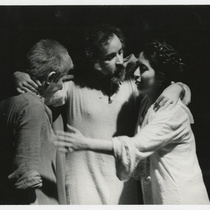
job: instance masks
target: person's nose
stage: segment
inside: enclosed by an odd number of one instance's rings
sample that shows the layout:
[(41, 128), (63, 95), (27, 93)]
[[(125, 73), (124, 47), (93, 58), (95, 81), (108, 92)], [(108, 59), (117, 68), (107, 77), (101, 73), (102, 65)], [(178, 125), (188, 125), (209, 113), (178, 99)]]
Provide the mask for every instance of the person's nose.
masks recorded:
[(122, 65), (123, 63), (123, 55), (121, 54), (117, 54), (116, 58), (117, 56), (116, 64)]
[(135, 81), (140, 82), (141, 82), (141, 77), (140, 70), (139, 66), (134, 73), (134, 77)]

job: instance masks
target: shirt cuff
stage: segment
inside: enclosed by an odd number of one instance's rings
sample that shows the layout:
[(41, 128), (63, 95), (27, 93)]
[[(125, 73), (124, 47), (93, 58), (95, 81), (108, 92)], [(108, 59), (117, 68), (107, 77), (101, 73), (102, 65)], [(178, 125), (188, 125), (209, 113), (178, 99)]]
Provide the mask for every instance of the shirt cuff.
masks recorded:
[[(21, 189), (36, 188), (40, 188), (42, 185), (42, 181), (41, 177), (37, 171), (30, 171), (26, 173), (19, 178), (17, 180), (14, 185), (16, 189)], [(14, 173), (10, 175), (9, 176), (8, 178), (12, 180), (13, 179), (15, 178), (15, 173)]]

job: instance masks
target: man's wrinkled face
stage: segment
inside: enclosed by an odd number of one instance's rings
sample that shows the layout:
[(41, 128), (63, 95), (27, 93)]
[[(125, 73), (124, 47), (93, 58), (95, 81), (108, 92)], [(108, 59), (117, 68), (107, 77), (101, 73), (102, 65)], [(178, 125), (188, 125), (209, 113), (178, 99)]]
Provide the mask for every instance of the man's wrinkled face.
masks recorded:
[(104, 76), (110, 77), (111, 81), (115, 83), (117, 83), (123, 80), (125, 76), (125, 68), (123, 64), (123, 47), (121, 42), (119, 38), (114, 34), (108, 41), (107, 43), (103, 45), (103, 48), (101, 52), (101, 56), (100, 58), (97, 62), (98, 66), (99, 67), (95, 69), (99, 70)]
[(70, 71), (72, 70), (74, 66), (72, 60), (71, 63), (69, 67), (70, 69), (68, 71), (64, 72), (62, 76), (57, 80), (51, 79), (51, 80), (46, 83), (48, 83), (48, 87), (45, 89), (44, 94), (45, 99), (48, 100), (52, 97), (55, 93), (63, 88), (63, 84), (67, 81), (71, 80), (74, 77), (71, 75), (69, 75)]

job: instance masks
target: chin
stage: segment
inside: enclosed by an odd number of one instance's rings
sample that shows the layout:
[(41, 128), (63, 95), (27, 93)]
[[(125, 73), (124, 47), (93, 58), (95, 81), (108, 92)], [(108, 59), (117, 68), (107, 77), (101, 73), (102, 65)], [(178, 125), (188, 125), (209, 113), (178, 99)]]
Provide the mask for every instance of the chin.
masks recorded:
[(111, 79), (112, 82), (117, 84), (118, 83), (123, 82), (125, 78), (125, 70), (123, 69), (119, 70), (121, 71), (116, 71), (118, 72), (114, 74)]
[(119, 78), (117, 77), (113, 77), (111, 80), (111, 82), (116, 84), (120, 83), (124, 81), (124, 77)]
[(137, 89), (142, 91), (144, 88), (142, 83), (140, 82), (141, 83), (137, 82), (135, 83), (137, 87)]

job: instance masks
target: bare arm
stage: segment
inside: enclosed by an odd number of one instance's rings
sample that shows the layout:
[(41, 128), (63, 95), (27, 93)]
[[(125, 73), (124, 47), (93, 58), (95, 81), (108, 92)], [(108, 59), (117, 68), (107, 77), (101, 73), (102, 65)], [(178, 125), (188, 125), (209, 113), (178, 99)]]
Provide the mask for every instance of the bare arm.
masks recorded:
[[(42, 85), (40, 81), (39, 80), (33, 81), (30, 76), (29, 74), (22, 72), (16, 71), (13, 75), (16, 87), (16, 90), (20, 93), (29, 92), (33, 92), (37, 94), (39, 93), (39, 89), (40, 89)], [(47, 101), (45, 101), (45, 104), (54, 106), (55, 107), (60, 106), (65, 104), (65, 101), (68, 89), (68, 82), (74, 78), (74, 76), (72, 75), (67, 75), (61, 79), (65, 82), (62, 90), (56, 92), (52, 98)]]
[(71, 126), (67, 125), (68, 129), (68, 132), (60, 131), (58, 131), (56, 132), (57, 136), (57, 142), (55, 142), (55, 145), (59, 147), (59, 150), (64, 152), (82, 150), (90, 150), (97, 151), (101, 150), (106, 151), (111, 151), (113, 150), (113, 146), (111, 138), (110, 140), (96, 139), (88, 138), (82, 135), (79, 130)]
[(149, 124), (148, 124), (134, 137), (130, 137), (124, 136), (116, 137), (111, 140), (93, 139), (84, 137), (78, 130), (72, 127), (69, 127), (69, 131), (72, 133), (58, 133), (58, 142), (55, 144), (60, 147), (61, 150), (66, 152), (70, 151), (81, 150), (92, 150), (97, 151), (101, 150), (106, 151), (113, 151), (115, 157), (117, 162), (116, 166), (119, 179), (124, 180), (128, 180), (132, 175), (138, 164), (141, 160), (146, 158), (151, 155), (158, 150), (173, 141), (177, 141), (183, 137), (186, 133), (184, 122), (186, 123), (187, 115), (183, 109), (178, 109), (176, 106), (173, 110), (169, 108), (163, 111), (158, 111), (158, 112)]

